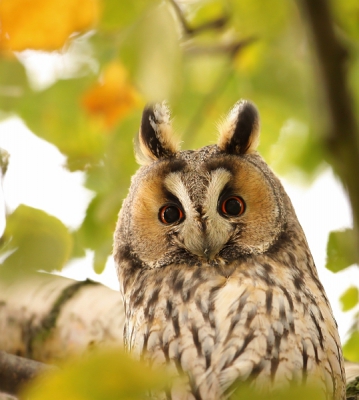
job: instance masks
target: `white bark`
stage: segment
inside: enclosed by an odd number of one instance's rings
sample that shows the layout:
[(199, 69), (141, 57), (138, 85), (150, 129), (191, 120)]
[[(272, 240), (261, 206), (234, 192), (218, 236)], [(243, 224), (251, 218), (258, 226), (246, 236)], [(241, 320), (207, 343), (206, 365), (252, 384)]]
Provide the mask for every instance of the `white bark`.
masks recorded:
[(0, 350), (47, 363), (53, 363), (71, 355), (80, 354), (90, 347), (101, 345), (121, 345), (124, 325), (124, 313), (122, 301), (120, 294), (100, 284), (88, 281), (80, 282), (48, 274), (39, 274), (31, 279), (12, 281), (0, 280)]
[[(39, 274), (30, 279), (13, 281), (0, 280), (0, 350), (46, 363), (55, 363), (72, 355), (81, 354), (93, 346), (122, 345), (124, 320), (124, 310), (120, 293), (112, 290), (100, 284), (89, 281), (79, 282), (65, 278), (48, 274)], [(346, 363), (347, 383), (354, 381), (359, 374), (359, 365), (354, 363)], [(4, 398), (4, 394), (0, 393), (0, 400)]]

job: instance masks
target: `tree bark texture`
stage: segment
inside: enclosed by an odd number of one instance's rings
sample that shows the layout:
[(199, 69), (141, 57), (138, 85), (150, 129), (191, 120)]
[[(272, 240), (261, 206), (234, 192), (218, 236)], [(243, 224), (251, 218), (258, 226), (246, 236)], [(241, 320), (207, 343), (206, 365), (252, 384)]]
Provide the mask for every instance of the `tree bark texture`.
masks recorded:
[(40, 274), (27, 280), (8, 281), (4, 280), (0, 281), (0, 350), (16, 355), (47, 363), (55, 363), (72, 355), (81, 354), (93, 346), (122, 344), (124, 320), (124, 310), (120, 293), (112, 290), (102, 285), (89, 280), (79, 282), (57, 276), (46, 274)]
[(6, 353), (4, 351), (0, 351), (0, 389), (6, 393), (11, 394), (16, 394), (21, 390), (22, 386), (40, 374), (55, 368), (42, 363)]
[[(329, 125), (323, 142), (331, 159), (335, 171), (340, 177), (348, 192), (353, 212), (353, 220), (357, 243), (359, 243), (359, 188), (357, 174), (352, 171), (359, 171), (359, 129), (354, 107), (353, 96), (348, 83), (348, 60), (350, 56), (350, 51), (339, 38), (335, 29), (335, 24), (329, 0), (298, 0), (299, 5), (303, 8), (309, 32), (314, 44), (315, 52), (318, 63), (319, 89), (323, 94), (326, 101), (326, 112), (329, 118)], [(356, 255), (359, 261), (359, 249)]]

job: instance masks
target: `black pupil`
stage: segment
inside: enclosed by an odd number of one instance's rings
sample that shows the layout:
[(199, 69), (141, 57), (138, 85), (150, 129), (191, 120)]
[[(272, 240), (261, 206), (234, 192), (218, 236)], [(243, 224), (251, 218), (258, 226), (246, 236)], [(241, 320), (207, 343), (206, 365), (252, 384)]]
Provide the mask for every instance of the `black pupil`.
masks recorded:
[(177, 207), (173, 206), (168, 206), (165, 210), (163, 214), (163, 216), (164, 220), (168, 223), (172, 223), (178, 221), (180, 217), (180, 211)]
[(236, 199), (235, 198), (231, 198), (227, 200), (225, 204), (225, 209), (228, 214), (234, 216), (240, 214), (242, 207), (241, 203)]

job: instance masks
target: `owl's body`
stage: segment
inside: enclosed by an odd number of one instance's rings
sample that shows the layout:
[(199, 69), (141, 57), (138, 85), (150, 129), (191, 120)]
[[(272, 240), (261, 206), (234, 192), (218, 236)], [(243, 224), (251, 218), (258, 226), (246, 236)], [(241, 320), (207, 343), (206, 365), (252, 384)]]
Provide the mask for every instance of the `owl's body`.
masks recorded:
[(246, 101), (236, 105), (223, 125), (218, 145), (207, 146), (197, 151), (179, 151), (172, 140), (167, 109), (161, 104), (145, 110), (139, 136), (138, 157), (146, 163), (133, 178), (129, 194), (123, 205), (115, 235), (114, 253), (126, 310), (125, 340), (127, 348), (152, 365), (167, 366), (177, 378), (167, 393), (169, 399), (219, 399), (229, 394), (232, 386), (242, 380), (263, 391), (299, 383), (314, 383), (321, 386), (325, 399), (345, 399), (343, 362), (337, 327), (305, 238), (290, 201), (279, 181), (255, 151), (258, 134), (258, 118), (255, 108)]

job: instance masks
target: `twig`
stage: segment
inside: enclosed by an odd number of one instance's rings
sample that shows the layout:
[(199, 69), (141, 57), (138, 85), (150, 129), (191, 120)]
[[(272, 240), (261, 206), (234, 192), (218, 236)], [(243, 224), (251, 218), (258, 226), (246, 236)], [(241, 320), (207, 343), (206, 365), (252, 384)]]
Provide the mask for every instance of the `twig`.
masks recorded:
[(3, 351), (0, 351), (0, 391), (12, 394), (17, 394), (24, 384), (35, 378), (37, 376), (42, 373), (55, 369), (56, 367), (47, 365), (42, 363), (24, 358), (9, 354)]
[(232, 57), (244, 48), (256, 41), (258, 39), (255, 37), (250, 37), (245, 39), (244, 39), (227, 43), (219, 44), (204, 46), (199, 46), (191, 44), (184, 44), (184, 49), (187, 54), (196, 56), (201, 55), (212, 55), (225, 54)]
[(196, 27), (190, 27), (183, 13), (182, 9), (176, 0), (169, 0), (172, 5), (181, 24), (183, 30), (186, 35), (192, 36), (200, 33), (207, 30), (211, 30), (216, 29), (214, 30), (222, 29), (227, 23), (229, 19), (228, 14), (204, 23)]

